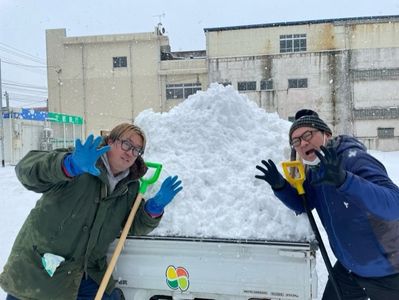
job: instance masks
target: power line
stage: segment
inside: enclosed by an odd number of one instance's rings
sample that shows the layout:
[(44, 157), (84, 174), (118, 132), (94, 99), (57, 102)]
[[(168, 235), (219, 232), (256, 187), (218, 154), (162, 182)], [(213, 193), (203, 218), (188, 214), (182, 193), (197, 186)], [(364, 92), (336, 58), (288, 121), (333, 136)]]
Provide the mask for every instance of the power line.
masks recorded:
[(5, 59), (5, 60), (1, 57), (0, 56), (1, 61), (5, 63), (6, 64), (20, 68), (31, 73), (38, 74), (45, 77), (46, 75), (46, 70), (43, 70), (47, 67), (46, 66), (42, 66), (32, 65), (22, 64), (13, 60)]
[(30, 89), (34, 89), (41, 90), (46, 92), (48, 91), (47, 87), (43, 86), (39, 86), (30, 84), (17, 82), (13, 81), (3, 81), (3, 85), (9, 86), (12, 87), (18, 87)]
[(24, 102), (34, 103), (38, 103), (47, 102), (48, 97), (46, 96), (40, 96), (32, 94), (26, 93), (20, 93), (16, 92), (8, 91), (8, 95), (10, 96), (10, 101), (17, 102), (26, 103)]
[(17, 91), (7, 90), (8, 94), (13, 96), (10, 98), (15, 97), (29, 97), (37, 99), (37, 98), (42, 99), (44, 98), (47, 99), (47, 94), (39, 94), (31, 93), (28, 91)]
[[(33, 98), (37, 103), (47, 101), (47, 97), (40, 97), (33, 95), (25, 94), (21, 94), (17, 93), (9, 92), (9, 95), (12, 95), (11, 100), (10, 98), (11, 101), (24, 102), (30, 101), (30, 103)], [(42, 99), (37, 99), (40, 98)], [(31, 100), (28, 100), (29, 99)]]
[(42, 58), (40, 58), (31, 54), (27, 52), (23, 51), (11, 46), (4, 43), (0, 42), (0, 50), (22, 58), (26, 59), (43, 64), (45, 64), (45, 60)]
[[(39, 105), (37, 104), (41, 105), (42, 104), (47, 105), (47, 100), (39, 101), (22, 102), (22, 101), (18, 100), (10, 100), (10, 102), (21, 102), (23, 103), (18, 107), (26, 107), (32, 105)], [(14, 104), (13, 106), (15, 106)]]
[(31, 89), (26, 88), (12, 87), (8, 87), (7, 90), (9, 93), (13, 94), (28, 95), (32, 95), (36, 97), (48, 97), (48, 95), (47, 91), (43, 91)]
[(6, 64), (22, 68), (27, 71), (45, 76), (47, 75), (44, 69), (54, 69), (57, 73), (61, 68), (58, 66), (51, 66), (53, 65), (41, 66), (33, 65), (23, 64), (11, 59), (11, 60), (7, 58), (5, 59), (0, 56), (1, 61), (5, 63)]
[(33, 91), (25, 90), (12, 90), (8, 89), (9, 94), (16, 95), (25, 96), (29, 96), (43, 98), (48, 98), (48, 97), (47, 93), (37, 93)]
[(3, 59), (5, 58), (2, 58), (2, 62), (7, 64), (19, 66), (33, 68), (48, 68), (48, 66), (41, 66), (29, 65), (18, 63), (13, 62), (5, 60)]

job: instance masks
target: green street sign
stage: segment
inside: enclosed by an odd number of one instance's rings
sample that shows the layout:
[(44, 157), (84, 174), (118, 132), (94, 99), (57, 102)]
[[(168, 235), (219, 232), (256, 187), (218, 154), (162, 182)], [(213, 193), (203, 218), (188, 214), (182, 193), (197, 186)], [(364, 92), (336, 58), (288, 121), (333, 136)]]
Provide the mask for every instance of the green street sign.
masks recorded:
[(79, 125), (83, 124), (83, 119), (82, 117), (64, 114), (63, 114), (51, 112), (48, 113), (48, 117), (47, 119), (52, 122), (62, 123), (66, 123), (79, 124)]

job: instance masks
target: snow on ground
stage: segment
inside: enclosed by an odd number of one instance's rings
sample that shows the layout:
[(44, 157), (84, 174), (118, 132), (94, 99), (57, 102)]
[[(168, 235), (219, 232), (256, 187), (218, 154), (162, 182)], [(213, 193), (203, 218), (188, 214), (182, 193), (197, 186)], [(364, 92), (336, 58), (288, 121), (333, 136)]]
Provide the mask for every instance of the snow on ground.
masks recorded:
[[(155, 113), (149, 110), (141, 113), (136, 119), (136, 123), (144, 129), (148, 137), (148, 145), (144, 157), (146, 161), (158, 162), (163, 164), (162, 178), (147, 191), (147, 198), (157, 191), (163, 179), (170, 175), (179, 175), (183, 182), (184, 189), (167, 208), (161, 224), (152, 234), (157, 235), (168, 235), (249, 239), (288, 240), (310, 240), (313, 236), (305, 216), (297, 216), (274, 197), (270, 188), (266, 183), (254, 178), (258, 172), (254, 167), (263, 159), (272, 158), (276, 163), (289, 159), (288, 134), (290, 123), (279, 118), (277, 114), (267, 113), (232, 88), (213, 84), (208, 91), (197, 93), (167, 113)], [(12, 244), (24, 220), (40, 195), (26, 190), (17, 180), (12, 165), (0, 169), (0, 185), (2, 189), (0, 203), (0, 269), (4, 265), (11, 249)], [(393, 180), (399, 184), (399, 152), (370, 152), (383, 162)], [(317, 269), (319, 280), (319, 297), (320, 299), (328, 275), (319, 251), (317, 261)], [(319, 222), (319, 228), (327, 245), (327, 238)], [(5, 299), (5, 293), (0, 290), (0, 299)], [(330, 251), (330, 257), (333, 263), (335, 259)]]

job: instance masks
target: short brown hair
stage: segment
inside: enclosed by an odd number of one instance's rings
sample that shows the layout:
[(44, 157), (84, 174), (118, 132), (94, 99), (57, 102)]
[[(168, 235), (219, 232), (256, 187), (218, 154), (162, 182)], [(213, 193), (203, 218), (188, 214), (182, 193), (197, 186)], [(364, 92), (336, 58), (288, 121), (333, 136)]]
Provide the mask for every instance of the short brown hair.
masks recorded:
[(122, 123), (113, 128), (107, 137), (106, 136), (105, 141), (107, 144), (109, 140), (114, 141), (118, 140), (118, 139), (126, 133), (133, 132), (137, 134), (142, 138), (143, 142), (142, 150), (144, 152), (146, 144), (146, 137), (144, 131), (139, 127), (133, 124), (127, 123)]

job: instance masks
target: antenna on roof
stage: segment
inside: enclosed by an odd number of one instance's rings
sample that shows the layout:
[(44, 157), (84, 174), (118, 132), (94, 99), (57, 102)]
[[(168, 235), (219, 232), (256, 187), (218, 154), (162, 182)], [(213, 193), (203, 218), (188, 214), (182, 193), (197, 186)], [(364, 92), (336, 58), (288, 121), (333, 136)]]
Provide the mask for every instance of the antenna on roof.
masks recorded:
[(165, 34), (165, 29), (162, 24), (161, 19), (165, 17), (165, 13), (161, 13), (163, 14), (153, 15), (153, 17), (158, 17), (159, 21), (156, 27), (155, 26), (155, 30), (157, 35), (161, 35)]

